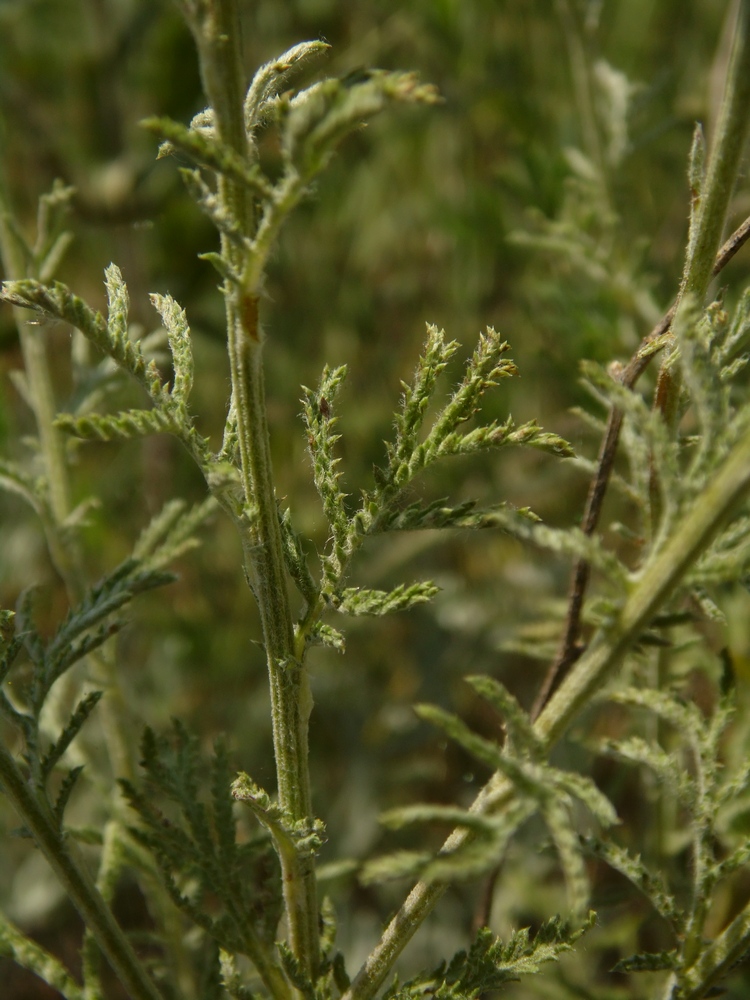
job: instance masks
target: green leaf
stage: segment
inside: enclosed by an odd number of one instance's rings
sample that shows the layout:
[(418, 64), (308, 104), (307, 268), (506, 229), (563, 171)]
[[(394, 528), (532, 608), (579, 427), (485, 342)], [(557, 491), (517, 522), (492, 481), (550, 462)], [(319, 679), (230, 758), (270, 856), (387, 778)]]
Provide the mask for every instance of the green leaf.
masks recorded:
[(541, 811), (547, 827), (551, 833), (564, 875), (569, 907), (576, 920), (583, 919), (590, 897), (590, 886), (581, 848), (579, 835), (573, 826), (569, 810), (555, 795), (545, 796), (541, 803)]
[(627, 879), (646, 897), (659, 915), (670, 922), (679, 934), (682, 930), (684, 918), (675, 898), (669, 891), (660, 873), (652, 872), (645, 864), (639, 855), (634, 855), (610, 840), (604, 840), (596, 838), (587, 838), (585, 842), (586, 849), (603, 860)]
[(386, 881), (407, 878), (413, 879), (420, 877), (424, 869), (432, 858), (430, 852), (404, 851), (398, 851), (382, 857), (370, 860), (364, 865), (360, 874), (360, 880), (363, 885), (377, 884)]
[(415, 74), (373, 70), (367, 72), (365, 79), (350, 86), (343, 80), (329, 79), (317, 83), (295, 95), (282, 109), (282, 149), (285, 159), (305, 177), (311, 178), (325, 167), (337, 144), (348, 134), (361, 127), (362, 123), (394, 103), (419, 103), (434, 104), (440, 99), (434, 86), (420, 84)]
[(151, 117), (140, 122), (143, 128), (165, 140), (160, 147), (158, 158), (172, 154), (177, 149), (185, 153), (198, 163), (244, 185), (264, 198), (270, 198), (273, 190), (257, 164), (249, 164), (234, 150), (217, 139), (212, 126), (198, 125), (195, 118), (189, 128), (171, 119), (164, 117)]
[(612, 967), (611, 971), (620, 973), (639, 972), (653, 972), (674, 970), (679, 968), (679, 957), (676, 950), (653, 953), (645, 952), (632, 955), (619, 961)]
[(595, 915), (591, 912), (579, 926), (571, 927), (556, 916), (542, 925), (536, 935), (532, 938), (527, 927), (515, 932), (506, 943), (495, 937), (488, 927), (481, 928), (469, 951), (459, 951), (448, 965), (444, 963), (431, 973), (423, 973), (400, 986), (396, 984), (384, 995), (384, 1000), (413, 1000), (427, 994), (443, 1000), (475, 1000), (480, 996), (500, 989), (509, 982), (517, 980), (523, 975), (538, 973), (543, 965), (570, 951), (575, 943), (595, 923)]
[(493, 742), (472, 732), (461, 719), (437, 706), (424, 704), (415, 705), (415, 712), (422, 719), (442, 729), (449, 736), (475, 758), (485, 764), (493, 771), (505, 766), (502, 750)]
[(330, 647), (340, 652), (344, 652), (345, 648), (345, 639), (343, 634), (339, 631), (324, 623), (319, 622), (314, 625), (309, 633), (309, 642), (312, 644), (317, 644)]
[(58, 830), (62, 831), (63, 825), (64, 811), (74, 788), (83, 770), (81, 765), (70, 770), (63, 781), (61, 785), (53, 808), (53, 812)]
[(313, 463), (314, 482), (323, 504), (323, 509), (331, 530), (330, 547), (323, 560), (323, 569), (326, 580), (335, 585), (350, 555), (348, 543), (349, 520), (345, 505), (346, 494), (339, 489), (340, 472), (336, 469), (340, 460), (335, 456), (334, 447), (341, 436), (333, 432), (338, 419), (333, 415), (334, 403), (346, 374), (346, 366), (331, 369), (326, 365), (318, 389), (314, 391), (303, 386), (303, 415), (307, 433), (309, 450)]
[[(179, 172), (189, 194), (211, 221), (218, 231), (229, 239), (236, 246), (245, 251), (251, 250), (252, 242), (244, 233), (236, 221), (230, 214), (223, 202), (204, 180), (199, 170), (181, 167)], [(198, 255), (203, 259), (207, 259), (213, 263), (212, 255)], [(232, 279), (236, 280), (236, 274), (232, 273)], [(221, 271), (223, 277), (228, 276)]]
[(418, 604), (430, 601), (441, 589), (434, 584), (427, 581), (409, 585), (401, 584), (390, 592), (357, 587), (344, 590), (337, 605), (337, 610), (353, 615), (369, 615), (380, 616), (393, 612), (405, 610)]
[(185, 312), (170, 295), (150, 294), (150, 300), (160, 315), (167, 331), (174, 369), (174, 379), (171, 396), (186, 407), (193, 386), (194, 368), (190, 331)]
[(328, 53), (331, 45), (319, 40), (300, 42), (275, 59), (262, 65), (256, 72), (248, 90), (244, 104), (245, 125), (249, 133), (269, 115), (269, 105), (278, 94), (289, 89), (289, 85), (299, 74), (307, 71), (319, 63)]
[(434, 823), (448, 824), (467, 828), (480, 835), (493, 835), (497, 828), (497, 822), (492, 818), (454, 806), (419, 804), (392, 809), (380, 815), (380, 822), (388, 828), (396, 830), (413, 824)]
[(41, 481), (36, 480), (19, 465), (10, 461), (0, 459), (0, 487), (21, 497), (34, 510), (38, 513), (46, 504), (46, 487)]
[(118, 267), (113, 264), (106, 269), (107, 288), (112, 314), (108, 323), (59, 280), (48, 286), (32, 280), (4, 282), (0, 294), (0, 299), (17, 306), (34, 310), (49, 318), (61, 320), (81, 331), (98, 349), (115, 360), (119, 366), (132, 375), (157, 402), (169, 397), (154, 361), (147, 362), (139, 344), (130, 340), (126, 335), (127, 292)]
[(310, 571), (300, 535), (294, 530), (291, 519), (291, 513), (288, 509), (281, 512), (279, 519), (286, 566), (299, 591), (308, 604), (312, 605), (318, 597), (319, 589)]
[[(265, 833), (240, 843), (236, 840), (236, 821), (234, 816), (231, 771), (224, 747), (219, 742), (209, 760), (201, 753), (198, 740), (178, 721), (174, 720), (171, 740), (146, 729), (142, 743), (142, 766), (146, 774), (145, 791), (128, 782), (121, 783), (127, 797), (140, 817), (141, 825), (133, 830), (134, 836), (154, 854), (167, 887), (177, 905), (229, 951), (248, 955), (260, 968), (269, 969), (273, 964), (270, 953), (282, 907), (280, 874), (270, 839)], [(163, 806), (169, 802), (177, 806), (180, 818), (166, 822)]]
[(66, 414), (59, 415), (54, 421), (55, 427), (83, 440), (102, 441), (124, 440), (156, 433), (174, 433), (179, 429), (173, 417), (160, 409), (143, 410), (138, 408), (109, 415), (98, 414), (78, 417)]
[(436, 388), (437, 379), (459, 347), (458, 341), (445, 342), (445, 332), (428, 323), (426, 344), (411, 383), (402, 383), (404, 390), (401, 408), (395, 419), (395, 442), (389, 449), (389, 481), (397, 489), (404, 485), (412, 475), (411, 467), (420, 432), (428, 406)]
[(93, 691), (80, 700), (74, 711), (60, 735), (44, 756), (41, 762), (41, 775), (46, 779), (50, 774), (84, 724), (103, 695), (103, 691)]
[(530, 717), (522, 708), (516, 699), (506, 687), (494, 678), (484, 675), (466, 677), (467, 681), (479, 695), (492, 704), (502, 716), (510, 738), (516, 748), (529, 753), (532, 759), (540, 759), (544, 749), (543, 743), (535, 733)]
[(663, 785), (679, 797), (680, 801), (689, 807), (693, 807), (696, 800), (695, 782), (687, 772), (676, 762), (674, 754), (668, 754), (660, 748), (648, 743), (640, 737), (635, 736), (620, 740), (610, 740), (590, 741), (586, 744), (592, 751), (630, 763), (649, 767)]

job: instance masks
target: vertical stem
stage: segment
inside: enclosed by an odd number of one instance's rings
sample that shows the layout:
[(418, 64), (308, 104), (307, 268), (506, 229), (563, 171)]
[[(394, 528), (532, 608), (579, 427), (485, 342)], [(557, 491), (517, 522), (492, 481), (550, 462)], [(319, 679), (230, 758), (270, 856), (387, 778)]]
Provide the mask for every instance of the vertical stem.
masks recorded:
[(701, 199), (696, 237), (686, 264), (681, 295), (689, 295), (701, 303), (705, 297), (725, 223), (726, 217), (750, 123), (750, 0), (741, 0), (739, 7), (734, 37), (734, 45), (727, 76), (715, 142), (712, 149)]
[[(680, 304), (686, 300), (702, 307), (712, 274), (750, 123), (750, 0), (741, 0), (738, 11), (733, 47), (716, 135), (702, 188), (695, 239), (689, 249), (678, 299), (675, 327), (679, 328)], [(681, 381), (677, 366), (668, 366), (668, 354), (658, 375), (655, 406), (663, 414), (668, 425), (673, 428), (677, 418)], [(658, 515), (658, 491), (655, 477), (659, 470), (652, 470), (652, 498)]]
[[(243, 542), (248, 578), (259, 607), (269, 674), (279, 803), (293, 822), (312, 821), (311, 796), (308, 763), (308, 720), (311, 704), (307, 671), (294, 655), (293, 630), (271, 458), (265, 399), (263, 360), (263, 334), (258, 320), (259, 276), (252, 264), (253, 251), (222, 237), (222, 253), (237, 275), (253, 275), (252, 281), (225, 282), (228, 347), (247, 519)], [(217, 137), (248, 161), (251, 153), (243, 116), (244, 76), (240, 47), (240, 26), (237, 0), (201, 0), (183, 6), (197, 45), (204, 87), (213, 112)], [(314, 981), (319, 961), (317, 892), (312, 858), (281, 859), (291, 949), (307, 976)], [(228, 216), (239, 225), (248, 239), (253, 235), (255, 208), (252, 191), (231, 178), (219, 177), (218, 192)]]
[[(56, 409), (45, 340), (40, 331), (29, 329), (27, 313), (19, 309), (14, 310), (29, 391), (29, 400), (35, 417), (49, 492), (49, 501), (52, 524), (44, 523), (49, 551), (56, 568), (66, 583), (71, 579), (76, 561), (75, 556), (70, 547), (63, 544), (57, 529), (69, 514), (71, 508), (70, 491), (64, 443), (61, 433), (54, 425)], [(12, 230), (12, 216), (3, 178), (0, 178), (0, 258), (6, 278), (13, 280), (29, 277), (27, 261)]]
[[(35, 418), (49, 498), (49, 509), (41, 515), (48, 550), (54, 566), (61, 578), (71, 605), (80, 600), (87, 588), (79, 547), (72, 533), (64, 533), (63, 526), (72, 509), (70, 479), (64, 436), (54, 424), (57, 410), (45, 336), (38, 327), (29, 328), (25, 311), (15, 308), (14, 312), (24, 361), (24, 367), (29, 389), (29, 400)], [(126, 728), (122, 691), (116, 681), (112, 652), (112, 643), (108, 643), (100, 650), (90, 655), (92, 679), (106, 689), (108, 695), (99, 707), (105, 721), (104, 730), (109, 759), (115, 774), (128, 779), (133, 778), (134, 756)], [(33, 276), (12, 230), (12, 215), (3, 179), (0, 177), (0, 259), (7, 279), (17, 279)]]
[[(64, 438), (54, 423), (57, 412), (45, 335), (37, 328), (29, 328), (26, 315), (22, 310), (14, 309), (29, 390), (29, 400), (35, 418), (49, 498), (49, 511), (42, 513), (42, 522), (51, 559), (65, 587), (71, 604), (79, 600), (85, 592), (85, 582), (78, 546), (70, 535), (65, 536), (62, 527), (72, 508), (70, 481)], [(100, 708), (106, 719), (104, 729), (110, 759), (114, 772), (122, 777), (132, 778), (133, 753), (124, 729), (123, 714), (119, 709), (122, 698), (106, 648), (90, 657), (95, 680), (103, 685), (119, 704), (114, 707), (112, 697), (105, 699)], [(7, 278), (14, 279), (28, 277), (28, 265), (11, 230), (12, 217), (4, 184), (0, 178), (0, 258)]]

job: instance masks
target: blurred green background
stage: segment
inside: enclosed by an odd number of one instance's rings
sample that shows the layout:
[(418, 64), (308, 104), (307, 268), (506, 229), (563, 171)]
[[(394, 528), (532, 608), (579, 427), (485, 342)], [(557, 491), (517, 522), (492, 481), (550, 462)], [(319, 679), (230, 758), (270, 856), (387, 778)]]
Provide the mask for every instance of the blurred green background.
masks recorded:
[[(487, 414), (539, 420), (593, 458), (597, 438), (570, 410), (588, 401), (577, 379), (580, 359), (625, 359), (670, 303), (679, 280), (689, 201), (685, 164), (696, 119), (711, 133), (725, 61), (727, 2), (672, 0), (403, 0), (246, 0), (244, 45), (248, 71), (302, 39), (323, 38), (333, 45), (327, 71), (338, 76), (366, 66), (413, 69), (438, 86), (446, 103), (428, 110), (401, 110), (378, 119), (348, 140), (285, 230), (268, 277), (262, 317), (267, 331), (268, 396), (279, 495), (291, 506), (296, 527), (322, 545), (324, 526), (311, 478), (300, 414), (300, 385), (315, 385), (324, 363), (350, 366), (338, 409), (346, 489), (366, 488), (429, 321), (462, 343), (465, 358), (485, 325), (494, 325), (510, 342), (522, 376), (493, 392)], [(211, 227), (183, 191), (173, 158), (155, 162), (156, 141), (137, 125), (147, 115), (168, 115), (185, 122), (203, 106), (192, 40), (171, 3), (146, 0), (0, 0), (0, 135), (5, 175), (23, 227), (32, 232), (37, 199), (58, 176), (77, 189), (71, 223), (76, 239), (59, 277), (99, 309), (104, 305), (103, 268), (115, 260), (129, 284), (133, 319), (147, 331), (158, 326), (146, 293), (169, 291), (187, 309), (194, 335), (198, 377), (193, 404), (208, 432), (219, 434), (227, 404), (228, 372), (223, 351), (223, 305), (211, 266), (196, 259), (216, 243)], [(423, 799), (468, 802), (486, 775), (417, 720), (409, 707), (417, 700), (452, 706), (488, 734), (497, 724), (461, 681), (465, 673), (492, 672), (530, 705), (547, 664), (522, 652), (525, 643), (554, 652), (567, 582), (567, 563), (492, 534), (429, 533), (382, 539), (360, 555), (352, 579), (381, 587), (427, 575), (444, 588), (434, 605), (385, 620), (346, 622), (347, 652), (313, 654), (312, 764), (317, 808), (331, 837), (323, 858), (360, 857), (406, 842), (381, 832), (376, 817), (384, 807)], [(176, 714), (209, 741), (226, 732), (235, 762), (263, 785), (274, 785), (266, 686), (257, 617), (240, 570), (240, 551), (231, 526), (218, 520), (206, 532), (202, 548), (181, 562), (179, 583), (134, 607), (132, 624), (120, 639), (119, 662), (134, 724), (161, 728)], [(204, 485), (175, 441), (155, 437), (144, 442), (85, 446), (76, 453), (75, 498), (100, 498), (84, 537), (92, 581), (122, 558), (150, 516), (172, 495), (201, 499)], [(449, 465), (424, 480), (424, 494), (529, 505), (554, 524), (578, 523), (587, 483), (584, 469), (533, 453), (518, 452)], [(595, 905), (611, 907), (583, 967), (576, 963), (512, 994), (558, 996), (646, 996), (648, 987), (606, 973), (646, 918), (631, 898), (605, 881)], [(50, 627), (66, 610), (37, 525), (16, 498), (0, 496), (0, 599), (11, 608), (23, 587), (37, 583), (40, 621)], [(0, 884), (12, 916), (58, 950), (73, 945), (78, 932), (37, 856), (11, 841)], [(565, 905), (552, 853), (515, 848), (508, 860), (495, 910), (497, 929), (535, 921)], [(375, 892), (341, 881), (330, 884), (335, 900), (352, 908), (341, 936), (355, 966), (404, 887)], [(407, 965), (440, 958), (442, 948), (465, 942), (479, 890), (452, 893), (408, 954)], [(32, 424), (22, 401), (5, 377), (0, 396), (0, 449), (18, 459)], [(6, 374), (22, 364), (11, 312), (0, 314), (0, 361)], [(52, 336), (61, 408), (69, 391), (67, 331)], [(749, 273), (746, 254), (724, 273), (730, 302)], [(740, 665), (750, 656), (743, 604), (732, 642)], [(9, 999), (41, 996), (30, 978), (17, 975)], [(80, 814), (97, 815), (94, 792), (77, 803)], [(746, 187), (732, 208), (738, 220), (750, 209)], [(270, 141), (260, 151), (272, 170), (274, 150)], [(0, 812), (0, 828), (13, 829), (16, 818)], [(139, 924), (138, 899), (122, 893)]]

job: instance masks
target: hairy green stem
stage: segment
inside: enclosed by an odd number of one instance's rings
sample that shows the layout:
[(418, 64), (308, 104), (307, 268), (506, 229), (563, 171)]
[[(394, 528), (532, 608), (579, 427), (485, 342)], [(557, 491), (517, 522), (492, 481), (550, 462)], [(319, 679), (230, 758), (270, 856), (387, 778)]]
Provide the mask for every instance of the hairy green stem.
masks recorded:
[(163, 1000), (159, 991), (144, 969), (85, 868), (73, 859), (69, 846), (19, 770), (9, 751), (0, 745), (0, 781), (6, 794), (30, 831), (54, 872), (132, 1000)]
[[(645, 565), (614, 626), (598, 633), (536, 720), (535, 729), (549, 751), (597, 691), (616, 670), (654, 615), (674, 591), (690, 568), (716, 536), (739, 502), (750, 491), (750, 432), (746, 432), (730, 452), (723, 466), (707, 487), (688, 515), (661, 550)], [(418, 883), (392, 920), (342, 1000), (370, 1000), (384, 982), (398, 956), (445, 891), (444, 885)], [(508, 805), (514, 795), (512, 784), (498, 773), (481, 790), (471, 810), (483, 814), (497, 813)], [(469, 830), (459, 829), (453, 832), (441, 849), (441, 853), (451, 853), (472, 839)]]
[[(689, 308), (695, 305), (702, 306), (711, 278), (750, 125), (750, 0), (740, 0), (734, 37), (734, 43), (726, 80), (716, 136), (713, 142), (705, 179), (702, 184), (694, 237), (689, 247), (678, 299), (674, 329), (679, 329), (679, 315), (682, 304)], [(660, 369), (654, 406), (664, 415), (668, 426), (674, 429), (678, 415), (681, 384), (678, 367), (669, 364), (669, 351)], [(658, 470), (652, 476), (652, 499), (658, 521), (659, 505), (657, 482)]]
[(733, 47), (716, 135), (712, 148), (701, 196), (697, 229), (686, 263), (680, 296), (690, 296), (701, 304), (705, 297), (712, 274), (716, 253), (719, 247), (750, 124), (750, 0), (740, 0)]
[[(279, 803), (293, 822), (313, 822), (308, 761), (308, 720), (311, 704), (307, 671), (295, 656), (293, 630), (271, 458), (263, 372), (263, 336), (257, 315), (264, 256), (222, 237), (222, 254), (242, 281), (225, 283), (228, 347), (246, 511), (243, 543), (248, 577), (260, 611), (270, 681), (274, 743)], [(243, 117), (244, 77), (240, 48), (240, 27), (237, 0), (206, 0), (183, 5), (196, 41), (205, 91), (214, 113), (214, 122), (219, 138), (248, 162), (251, 154)], [(281, 859), (291, 950), (307, 976), (314, 981), (319, 961), (317, 889), (312, 859), (290, 865)], [(237, 222), (248, 239), (252, 238), (255, 214), (253, 192), (230, 177), (219, 178), (219, 194), (228, 216)]]

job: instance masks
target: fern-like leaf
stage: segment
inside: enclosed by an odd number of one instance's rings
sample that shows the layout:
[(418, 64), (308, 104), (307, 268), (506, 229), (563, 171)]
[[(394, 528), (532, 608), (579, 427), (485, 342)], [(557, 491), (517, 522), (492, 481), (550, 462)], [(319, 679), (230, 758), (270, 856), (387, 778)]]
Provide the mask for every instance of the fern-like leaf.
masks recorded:
[(80, 731), (104, 693), (100, 691), (93, 691), (80, 700), (74, 711), (60, 735), (42, 758), (40, 770), (44, 780), (48, 777), (73, 740)]
[(425, 973), (401, 985), (396, 984), (385, 995), (384, 1000), (415, 1000), (428, 992), (441, 1000), (474, 1000), (483, 994), (497, 990), (524, 975), (538, 973), (543, 965), (570, 951), (579, 938), (594, 925), (595, 915), (591, 913), (579, 926), (571, 927), (557, 917), (545, 922), (533, 938), (527, 928), (516, 931), (506, 943), (495, 937), (488, 928), (481, 928), (468, 952), (459, 952), (446, 967), (445, 963), (431, 973)]
[(349, 588), (343, 591), (336, 605), (337, 610), (356, 616), (361, 615), (370, 615), (379, 616), (408, 609), (418, 604), (430, 601), (439, 591), (439, 587), (430, 582), (420, 582), (409, 585), (401, 584), (390, 592), (363, 588)]
[(116, 440), (126, 440), (141, 436), (146, 436), (157, 433), (174, 433), (180, 428), (173, 416), (160, 409), (145, 410), (141, 409), (132, 409), (113, 414), (95, 414), (78, 417), (66, 414), (58, 415), (54, 422), (57, 428), (83, 440), (110, 442)]
[(174, 371), (174, 377), (171, 395), (182, 407), (186, 407), (191, 393), (194, 375), (194, 366), (190, 331), (185, 312), (171, 296), (152, 294), (150, 298), (152, 303), (159, 313), (167, 331)]

